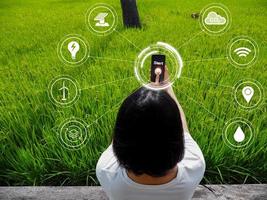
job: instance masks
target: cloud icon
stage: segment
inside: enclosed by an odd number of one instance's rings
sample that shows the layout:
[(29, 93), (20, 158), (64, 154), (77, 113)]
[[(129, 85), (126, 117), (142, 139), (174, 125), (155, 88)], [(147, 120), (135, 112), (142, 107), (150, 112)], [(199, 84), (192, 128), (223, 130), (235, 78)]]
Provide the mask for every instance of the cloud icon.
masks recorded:
[(215, 12), (211, 11), (211, 13), (210, 11), (205, 19), (205, 24), (210, 25), (223, 25), (227, 22), (226, 21), (225, 17), (221, 16)]

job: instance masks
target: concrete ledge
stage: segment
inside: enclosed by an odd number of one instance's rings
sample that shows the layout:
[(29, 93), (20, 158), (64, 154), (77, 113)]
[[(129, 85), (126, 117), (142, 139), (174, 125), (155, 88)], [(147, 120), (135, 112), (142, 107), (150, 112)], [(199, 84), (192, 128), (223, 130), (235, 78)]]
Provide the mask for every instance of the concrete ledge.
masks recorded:
[[(101, 187), (94, 187), (78, 186), (73, 187), (0, 187), (0, 199), (3, 200), (109, 200), (106, 196)], [(207, 185), (208, 188), (201, 186), (198, 187), (194, 195), (193, 200), (216, 200), (214, 199), (223, 200), (267, 200), (267, 185), (263, 184), (259, 184), (257, 185)]]

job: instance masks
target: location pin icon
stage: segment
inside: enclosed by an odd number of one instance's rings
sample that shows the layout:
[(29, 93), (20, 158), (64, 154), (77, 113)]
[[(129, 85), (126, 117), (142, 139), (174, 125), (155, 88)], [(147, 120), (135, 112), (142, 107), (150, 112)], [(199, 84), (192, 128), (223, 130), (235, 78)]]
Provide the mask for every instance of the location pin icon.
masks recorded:
[(254, 89), (252, 88), (253, 87), (247, 86), (242, 89), (242, 93), (244, 98), (247, 102), (248, 104), (252, 98), (254, 94)]

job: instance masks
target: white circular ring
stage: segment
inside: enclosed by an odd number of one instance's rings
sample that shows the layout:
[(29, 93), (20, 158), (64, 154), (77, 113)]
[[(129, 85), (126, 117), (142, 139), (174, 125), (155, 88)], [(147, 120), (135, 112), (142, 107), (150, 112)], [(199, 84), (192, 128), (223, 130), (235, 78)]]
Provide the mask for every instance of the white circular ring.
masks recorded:
[[(95, 4), (88, 9), (85, 16), (86, 16), (86, 23), (89, 30), (90, 31), (95, 34), (101, 36), (105, 36), (113, 32), (115, 29), (118, 23), (118, 16), (116, 11), (113, 7), (108, 4), (102, 3), (98, 3), (96, 4)], [(114, 20), (113, 20), (112, 24), (109, 29), (105, 30), (106, 31), (101, 31), (97, 30), (91, 25), (90, 20), (91, 15), (94, 10), (98, 9), (99, 8), (104, 8), (108, 10), (112, 15)]]
[[(230, 41), (230, 42), (227, 47), (227, 57), (231, 64), (236, 67), (241, 69), (245, 67), (244, 66), (247, 68), (252, 66), (252, 65), (256, 63), (258, 54), (259, 54), (259, 48), (256, 42), (256, 41), (251, 38), (247, 36), (239, 36), (234, 38)], [(255, 52), (253, 57), (252, 60), (247, 63), (241, 64), (235, 61), (233, 57), (232, 56), (232, 47), (235, 43), (240, 41), (241, 40), (246, 41), (250, 43), (253, 47)]]
[[(89, 57), (89, 51), (90, 49), (87, 41), (81, 36), (77, 34), (69, 34), (62, 38), (58, 44), (57, 49), (58, 56), (61, 61), (66, 64), (72, 66), (76, 65), (77, 66), (83, 64)], [(65, 42), (70, 39), (73, 39), (78, 40), (82, 43), (85, 48), (85, 52), (83, 57), (79, 61), (73, 62), (67, 60), (64, 56), (62, 52), (62, 49)]]
[[(230, 28), (232, 21), (231, 14), (229, 10), (225, 5), (218, 3), (207, 4), (201, 11), (200, 14), (200, 20), (199, 20), (201, 28), (203, 27), (205, 29), (201, 29), (204, 30), (207, 34), (212, 35), (220, 35), (224, 33)], [(223, 28), (218, 31), (213, 31), (211, 30), (206, 26), (204, 21), (206, 12), (212, 8), (216, 8), (222, 10), (225, 14), (227, 19), (226, 20), (227, 24), (223, 26)]]
[[(60, 142), (64, 148), (71, 150), (77, 150), (81, 148), (87, 143), (88, 139), (87, 125), (83, 120), (79, 119), (78, 119), (72, 118), (74, 119), (69, 119), (64, 121), (60, 126), (59, 137)], [(86, 137), (82, 137), (82, 141), (78, 144), (74, 145), (70, 143), (73, 142), (78, 142), (76, 141), (70, 141), (66, 135), (67, 133), (63, 130), (69, 123), (73, 123), (76, 124), (75, 126), (79, 127), (82, 132), (81, 134), (80, 132), (80, 139), (83, 134)], [(63, 138), (67, 138), (66, 140)]]
[[(48, 94), (49, 98), (52, 102), (53, 103), (58, 106), (69, 106), (73, 104), (79, 99), (80, 93), (79, 85), (77, 81), (71, 77), (67, 75), (61, 75), (63, 76), (58, 76), (51, 80), (48, 86)], [(75, 95), (72, 99), (72, 100), (65, 103), (60, 102), (55, 99), (53, 93), (53, 88), (56, 82), (61, 81), (62, 80), (66, 80), (73, 84), (74, 85), (75, 91)]]
[[(231, 148), (236, 150), (238, 149), (242, 149), (246, 148), (250, 145), (251, 145), (253, 138), (253, 130), (252, 126), (250, 122), (242, 118), (238, 117), (232, 119), (227, 122), (225, 128), (223, 130), (223, 139), (226, 145)], [(235, 124), (236, 123), (242, 123), (249, 127), (250, 132), (250, 136), (247, 142), (242, 145), (235, 145), (230, 142), (227, 136), (227, 131), (230, 125)]]
[[(258, 81), (250, 79), (244, 79), (239, 81), (235, 84), (234, 88), (236, 88), (232, 91), (234, 91), (234, 98), (238, 105), (245, 109), (253, 109), (260, 105), (263, 101), (264, 92), (263, 87)], [(240, 103), (237, 98), (237, 94), (238, 90), (241, 85), (246, 84), (244, 83), (249, 83), (256, 86), (259, 92), (260, 96), (259, 101), (258, 99), (257, 103), (252, 106), (246, 106)]]

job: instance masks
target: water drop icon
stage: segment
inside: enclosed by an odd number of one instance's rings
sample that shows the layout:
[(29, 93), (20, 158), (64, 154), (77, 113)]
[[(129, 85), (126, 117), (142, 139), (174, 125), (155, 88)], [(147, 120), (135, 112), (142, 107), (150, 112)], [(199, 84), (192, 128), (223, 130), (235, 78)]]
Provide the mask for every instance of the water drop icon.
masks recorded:
[(234, 140), (237, 142), (241, 142), (245, 139), (245, 135), (243, 131), (240, 126), (236, 129), (236, 130), (234, 134)]

